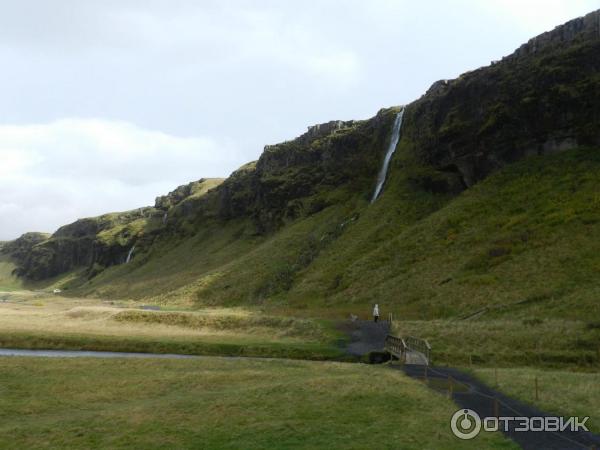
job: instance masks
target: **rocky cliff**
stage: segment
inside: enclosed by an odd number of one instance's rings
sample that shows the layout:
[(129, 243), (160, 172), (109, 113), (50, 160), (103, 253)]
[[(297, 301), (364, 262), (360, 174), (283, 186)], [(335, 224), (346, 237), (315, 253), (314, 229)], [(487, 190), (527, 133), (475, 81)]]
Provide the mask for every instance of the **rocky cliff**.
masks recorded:
[(465, 186), (470, 186), (498, 168), (529, 155), (552, 153), (580, 146), (600, 145), (600, 11), (596, 11), (534, 38), (508, 57), (487, 67), (466, 73), (454, 80), (443, 80), (435, 83), (424, 96), (409, 106), (405, 116), (404, 143), (408, 151), (439, 170), (457, 173), (461, 178)]
[[(600, 140), (600, 10), (536, 37), (499, 62), (464, 74), (457, 79), (437, 81), (421, 98), (406, 106), (400, 143), (393, 161), (390, 184), (394, 183), (393, 174), (402, 168), (416, 164), (427, 169), (409, 175), (424, 190), (456, 195), (501, 168), (526, 156), (552, 153), (580, 146), (599, 146)], [(157, 242), (171, 239), (176, 242), (199, 233), (207, 223), (224, 224), (241, 220), (251, 224), (253, 235), (264, 236), (277, 232), (288, 224), (310, 216), (351, 197), (367, 202), (372, 191), (398, 107), (381, 110), (374, 118), (363, 121), (334, 121), (310, 127), (306, 133), (296, 139), (266, 147), (258, 161), (245, 165), (225, 180), (200, 179), (157, 198), (154, 207), (78, 221), (60, 229), (50, 237), (22, 237), (17, 243), (4, 246), (4, 252), (12, 254), (19, 263), (19, 275), (42, 280), (76, 268), (85, 268), (88, 277), (93, 277), (108, 267), (123, 264), (130, 249), (135, 245), (136, 253), (148, 258)]]

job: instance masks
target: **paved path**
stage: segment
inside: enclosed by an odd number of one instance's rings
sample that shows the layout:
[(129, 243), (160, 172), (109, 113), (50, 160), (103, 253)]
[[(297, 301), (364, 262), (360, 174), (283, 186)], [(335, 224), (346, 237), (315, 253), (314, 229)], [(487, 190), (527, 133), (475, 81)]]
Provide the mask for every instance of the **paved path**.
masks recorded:
[(348, 323), (347, 331), (350, 337), (350, 342), (346, 349), (349, 354), (356, 356), (361, 356), (373, 351), (379, 351), (383, 350), (385, 343), (385, 339), (390, 330), (390, 324), (386, 321), (380, 321), (376, 323), (372, 321), (360, 320)]
[[(452, 399), (462, 408), (468, 408), (478, 413), (481, 418), (494, 416), (494, 398), (498, 398), (498, 410), (499, 416), (508, 417), (547, 417), (552, 415), (515, 399), (507, 396), (496, 390), (489, 387), (474, 377), (456, 369), (444, 367), (429, 367), (426, 372), (429, 379), (438, 379), (438, 383), (430, 383), (429, 386), (437, 390), (445, 389), (445, 381), (451, 376), (456, 383), (458, 388), (453, 392)], [(515, 427), (519, 427), (520, 423), (510, 422), (513, 424), (504, 434), (520, 445), (524, 450), (578, 450), (596, 448), (600, 449), (600, 436), (587, 432), (574, 432), (570, 431), (556, 432), (516, 432)], [(404, 371), (408, 376), (422, 380), (424, 376), (424, 366), (410, 365), (397, 365), (391, 367)]]
[[(487, 386), (474, 377), (459, 370), (445, 367), (427, 367), (427, 375), (430, 380), (438, 380), (428, 384), (432, 388), (446, 393), (446, 382), (450, 376), (457, 385), (453, 391), (452, 398), (458, 407), (470, 409), (478, 413), (481, 418), (494, 416), (494, 398), (498, 399), (498, 415), (504, 417), (548, 417), (552, 415), (508, 396)], [(587, 432), (564, 431), (560, 432), (519, 432), (514, 429), (521, 424), (517, 422), (510, 422), (508, 429), (504, 434), (526, 450), (579, 450), (596, 448), (600, 450), (600, 436)], [(347, 330), (350, 335), (350, 343), (347, 348), (348, 353), (355, 355), (363, 355), (370, 352), (383, 350), (386, 336), (390, 328), (388, 323), (384, 321), (378, 323), (356, 320)], [(403, 365), (397, 363), (391, 367), (397, 370), (403, 370), (408, 376), (422, 380), (424, 376), (426, 358), (421, 353), (414, 351), (406, 353), (407, 363)]]

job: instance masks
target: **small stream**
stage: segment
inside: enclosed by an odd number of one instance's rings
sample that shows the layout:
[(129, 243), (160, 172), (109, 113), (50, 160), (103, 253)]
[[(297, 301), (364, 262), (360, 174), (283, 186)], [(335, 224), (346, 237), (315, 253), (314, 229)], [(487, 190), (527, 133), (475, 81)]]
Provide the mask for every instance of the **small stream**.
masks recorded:
[(0, 348), (0, 356), (15, 356), (38, 357), (64, 357), (71, 358), (82, 357), (105, 358), (150, 358), (173, 359), (182, 359), (199, 358), (199, 356), (190, 355), (174, 354), (141, 353), (121, 352), (98, 351), (60, 350), (40, 350), (18, 349), (12, 349)]

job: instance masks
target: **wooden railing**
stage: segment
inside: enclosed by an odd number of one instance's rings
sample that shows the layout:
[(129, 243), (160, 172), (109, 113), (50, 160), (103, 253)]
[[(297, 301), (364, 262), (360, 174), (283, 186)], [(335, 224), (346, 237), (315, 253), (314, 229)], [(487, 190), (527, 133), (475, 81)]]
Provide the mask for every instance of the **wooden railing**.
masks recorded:
[(415, 337), (409, 336), (404, 339), (409, 350), (419, 352), (424, 355), (429, 363), (431, 359), (431, 347), (429, 343), (426, 339), (417, 338)]
[(427, 340), (417, 338), (410, 336), (405, 338), (388, 335), (385, 340), (385, 350), (395, 357), (403, 363), (407, 362), (407, 352), (418, 352), (424, 356), (427, 365), (430, 364), (431, 358), (431, 347)]
[(396, 337), (391, 335), (387, 335), (385, 342), (385, 350), (389, 352), (392, 356), (396, 358), (404, 364), (406, 360), (406, 356), (407, 346), (404, 340), (400, 337)]

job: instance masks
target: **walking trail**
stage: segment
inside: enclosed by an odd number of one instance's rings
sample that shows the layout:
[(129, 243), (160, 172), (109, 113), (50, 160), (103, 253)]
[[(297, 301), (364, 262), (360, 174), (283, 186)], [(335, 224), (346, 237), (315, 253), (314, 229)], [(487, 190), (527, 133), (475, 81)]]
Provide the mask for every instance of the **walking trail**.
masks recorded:
[[(394, 370), (401, 370), (409, 377), (423, 381), (427, 380), (427, 385), (437, 391), (449, 394), (449, 380), (452, 380), (452, 400), (461, 408), (473, 410), (482, 418), (497, 415), (501, 417), (549, 417), (554, 416), (535, 407), (508, 396), (486, 385), (473, 376), (455, 368), (428, 366), (417, 364), (403, 364), (396, 363), (390, 366)], [(508, 431), (501, 431), (525, 450), (565, 450), (600, 449), (600, 436), (588, 432), (567, 430), (560, 432), (519, 432), (515, 430), (522, 423), (513, 421), (509, 422)], [(376, 323), (358, 320), (351, 323), (349, 327), (350, 342), (347, 348), (349, 354), (360, 356), (370, 352), (383, 350), (386, 336), (391, 328), (387, 322)], [(447, 423), (450, 427), (450, 416)]]

